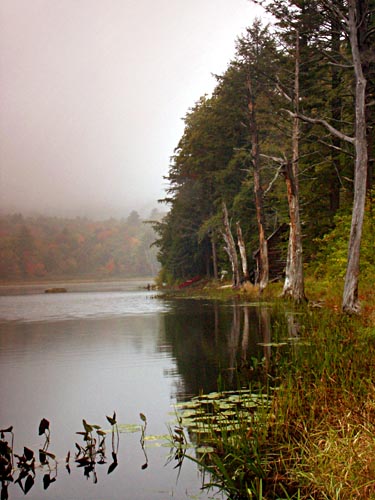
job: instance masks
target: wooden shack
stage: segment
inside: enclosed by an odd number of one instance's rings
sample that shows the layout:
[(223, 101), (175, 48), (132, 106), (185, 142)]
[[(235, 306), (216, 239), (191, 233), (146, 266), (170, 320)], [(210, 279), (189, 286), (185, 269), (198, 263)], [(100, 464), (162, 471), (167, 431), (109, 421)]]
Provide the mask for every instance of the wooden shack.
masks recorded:
[[(289, 232), (289, 224), (283, 223), (267, 238), (269, 265), (269, 281), (278, 281), (283, 279), (285, 275), (287, 248), (287, 244)], [(259, 254), (259, 248), (252, 254), (256, 264), (254, 272), (255, 276), (255, 282), (257, 282), (257, 278), (259, 275), (259, 267), (260, 263)]]

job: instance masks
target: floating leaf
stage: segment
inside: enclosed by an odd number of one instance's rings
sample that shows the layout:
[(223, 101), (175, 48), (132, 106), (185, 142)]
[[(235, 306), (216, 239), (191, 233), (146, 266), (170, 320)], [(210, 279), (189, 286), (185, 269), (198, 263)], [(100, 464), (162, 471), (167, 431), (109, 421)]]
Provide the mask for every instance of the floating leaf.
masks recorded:
[(235, 403), (241, 403), (244, 399), (245, 395), (235, 394), (237, 395), (232, 395), (228, 397), (228, 401)]
[(195, 410), (191, 409), (187, 410), (184, 410), (182, 414), (182, 417), (183, 419), (195, 416), (197, 415), (197, 412)]
[(272, 342), (270, 343), (257, 343), (257, 345), (265, 347), (279, 347), (288, 345), (287, 342), (272, 343)]
[(209, 453), (213, 453), (215, 451), (213, 447), (209, 446), (201, 446), (196, 449), (196, 451), (199, 453), (204, 454)]
[(207, 396), (207, 398), (211, 400), (212, 399), (220, 399), (222, 397), (222, 393), (216, 392), (212, 392), (214, 393), (209, 393)]
[(208, 398), (206, 395), (205, 397), (201, 397), (199, 400), (200, 405), (211, 405), (213, 404), (213, 400)]
[(144, 437), (145, 441), (158, 441), (156, 440), (163, 441), (168, 440), (170, 436), (167, 434), (163, 434), (165, 435), (148, 435)]
[(137, 424), (119, 424), (118, 427), (119, 432), (122, 433), (131, 433), (140, 432), (141, 430), (141, 426)]
[(179, 409), (190, 409), (199, 408), (200, 406), (200, 405), (199, 401), (193, 400), (193, 401), (181, 403), (178, 403), (174, 405), (174, 408)]
[(250, 400), (243, 403), (242, 406), (247, 409), (251, 409), (259, 407), (259, 406), (260, 405), (255, 402)]
[(226, 401), (221, 401), (223, 402), (219, 402), (219, 406), (220, 410), (224, 410), (233, 409), (234, 407), (235, 406), (231, 403)]
[(188, 428), (195, 425), (196, 423), (196, 419), (192, 418), (188, 418), (190, 419), (183, 419), (182, 422), (183, 426)]

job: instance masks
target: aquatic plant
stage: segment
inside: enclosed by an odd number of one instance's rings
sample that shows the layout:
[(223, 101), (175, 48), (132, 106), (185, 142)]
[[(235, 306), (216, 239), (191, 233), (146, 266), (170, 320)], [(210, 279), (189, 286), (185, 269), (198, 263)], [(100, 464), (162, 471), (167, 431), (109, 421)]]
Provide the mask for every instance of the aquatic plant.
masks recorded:
[(92, 472), (94, 484), (97, 482), (96, 465), (97, 463), (102, 464), (106, 463), (105, 444), (105, 439), (106, 433), (99, 425), (93, 424), (89, 424), (84, 418), (82, 422), (84, 430), (76, 433), (83, 436), (84, 445), (81, 445), (77, 443), (75, 445), (78, 451), (75, 456), (75, 461), (79, 467), (84, 467), (84, 474), (88, 479)]
[[(192, 459), (211, 474), (206, 486), (216, 485), (232, 499), (275, 498), (327, 499), (332, 498), (372, 498), (375, 494), (375, 455), (373, 441), (375, 430), (375, 385), (372, 373), (375, 350), (374, 334), (364, 327), (359, 318), (350, 318), (321, 309), (304, 314), (303, 337), (288, 340), (293, 344), (278, 360), (277, 389), (269, 392), (267, 403), (260, 397), (258, 407), (250, 391), (231, 397), (230, 393), (217, 393), (201, 396), (179, 407), (180, 422), (196, 446), (196, 455), (185, 453), (184, 457)], [(243, 408), (243, 402), (250, 400), (250, 408)], [(281, 344), (272, 342), (272, 350)]]
[[(34, 451), (27, 447), (23, 447), (23, 455), (14, 454), (14, 441), (13, 426), (0, 430), (0, 471), (1, 493), (1, 499), (5, 500), (9, 498), (8, 489), (9, 484), (13, 482), (19, 485), (25, 495), (27, 494), (34, 485), (35, 481), (35, 470), (37, 466), (44, 470), (43, 481), (43, 486), (46, 491), (50, 484), (56, 481), (57, 460), (54, 454), (48, 451), (50, 440), (50, 424), (48, 420), (44, 418), (40, 421), (39, 430), (39, 435), (45, 435), (45, 442), (43, 446), (39, 451), (39, 465), (36, 464), (36, 457)], [(6, 437), (7, 433), (11, 435), (10, 444)], [(17, 460), (15, 465), (15, 459)]]
[[(10, 483), (18, 484), (26, 495), (35, 484), (36, 473), (38, 469), (43, 472), (43, 486), (45, 490), (57, 479), (57, 468), (58, 462), (55, 455), (48, 450), (50, 443), (50, 422), (43, 417), (39, 425), (38, 435), (46, 437), (44, 444), (39, 450), (39, 463), (34, 451), (24, 446), (22, 455), (14, 453), (14, 435), (12, 426), (0, 430), (0, 468), (1, 500), (5, 500), (9, 498), (8, 488)], [(106, 473), (111, 474), (118, 465), (118, 456), (120, 432), (141, 432), (140, 442), (145, 458), (145, 462), (140, 468), (145, 469), (148, 465), (148, 459), (145, 448), (147, 421), (146, 416), (141, 412), (140, 417), (143, 425), (125, 424), (118, 424), (115, 411), (112, 416), (106, 417), (111, 426), (111, 430), (105, 429), (96, 424), (89, 424), (86, 419), (82, 420), (83, 429), (75, 434), (82, 436), (83, 443), (75, 443), (76, 450), (74, 461), (78, 468), (83, 468), (85, 477), (92, 477), (94, 484), (98, 481), (96, 470), (97, 465), (103, 465), (108, 463), (106, 448), (106, 435), (111, 434), (111, 460)], [(65, 466), (69, 474), (71, 454), (69, 450), (65, 459)]]
[[(204, 488), (210, 488), (214, 487), (224, 491), (232, 498), (236, 498), (239, 493), (259, 491), (264, 477), (266, 464), (258, 451), (258, 443), (265, 438), (265, 416), (269, 412), (271, 401), (271, 394), (246, 390), (216, 392), (198, 396), (188, 402), (177, 404), (179, 426), (172, 437), (174, 441), (177, 457), (188, 458), (198, 463), (200, 467), (209, 472), (210, 480), (205, 483)], [(184, 427), (187, 431), (190, 439), (195, 445), (195, 457), (186, 452)], [(240, 442), (242, 449), (237, 449)]]

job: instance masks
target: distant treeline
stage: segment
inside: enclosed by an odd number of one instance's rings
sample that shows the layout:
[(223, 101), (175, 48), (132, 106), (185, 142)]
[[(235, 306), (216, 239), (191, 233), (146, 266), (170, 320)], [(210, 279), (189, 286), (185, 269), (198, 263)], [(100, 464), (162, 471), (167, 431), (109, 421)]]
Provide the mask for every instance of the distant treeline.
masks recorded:
[[(155, 248), (151, 246), (155, 238), (152, 226), (141, 219), (137, 211), (132, 211), (126, 219), (113, 219), (98, 221), (78, 217), (73, 219), (40, 216), (36, 217), (25, 217), (19, 214), (0, 216), (0, 281), (58, 278), (101, 278), (146, 276), (155, 275), (158, 271)], [(149, 219), (155, 221), (163, 216), (154, 209)]]

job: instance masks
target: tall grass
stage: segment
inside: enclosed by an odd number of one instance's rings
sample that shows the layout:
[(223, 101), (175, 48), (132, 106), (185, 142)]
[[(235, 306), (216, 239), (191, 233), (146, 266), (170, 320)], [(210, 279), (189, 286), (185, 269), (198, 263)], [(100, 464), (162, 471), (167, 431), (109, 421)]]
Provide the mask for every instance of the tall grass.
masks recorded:
[(278, 389), (273, 393), (271, 407), (257, 412), (253, 424), (249, 425), (248, 420), (238, 427), (235, 433), (227, 433), (225, 425), (219, 434), (216, 429), (210, 439), (215, 451), (205, 456), (203, 462), (213, 475), (213, 482), (227, 493), (232, 500), (256, 498), (271, 499), (281, 498), (320, 499), (357, 499), (375, 498), (375, 387), (372, 373), (375, 365), (375, 337), (369, 329), (363, 329), (359, 319), (347, 317), (325, 310), (312, 313), (306, 311), (302, 342), (295, 342), (288, 355), (278, 359), (277, 380)]

